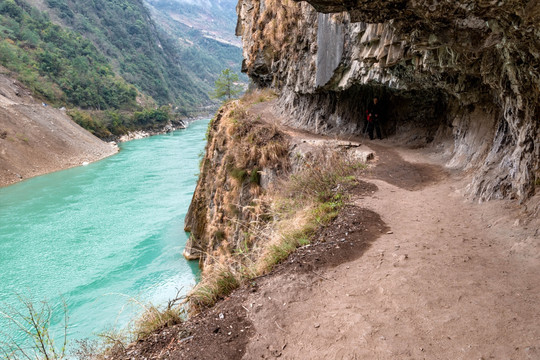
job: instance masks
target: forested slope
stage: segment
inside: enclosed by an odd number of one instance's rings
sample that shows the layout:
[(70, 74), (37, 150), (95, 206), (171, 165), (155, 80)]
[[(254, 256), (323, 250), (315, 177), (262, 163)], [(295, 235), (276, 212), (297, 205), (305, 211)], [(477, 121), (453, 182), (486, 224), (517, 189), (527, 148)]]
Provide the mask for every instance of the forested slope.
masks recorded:
[[(241, 50), (235, 46), (210, 38), (201, 31), (168, 17), (166, 13), (154, 9), (154, 16), (163, 18), (157, 26), (148, 7), (140, 0), (87, 1), (77, 0), (5, 0), (0, 3), (0, 64), (10, 70), (10, 76), (15, 77), (28, 87), (36, 97), (55, 106), (68, 108), (73, 119), (99, 137), (110, 139), (132, 130), (158, 127), (169, 121), (207, 111), (217, 104), (208, 97), (217, 76), (225, 67), (240, 68)], [(222, 32), (232, 34), (232, 28)], [(176, 2), (177, 7), (188, 6)]]
[(107, 59), (99, 53), (91, 41), (74, 32), (66, 30), (52, 23), (46, 14), (22, 2), (18, 3), (12, 0), (6, 0), (0, 6), (0, 63), (17, 74), (19, 79), (33, 91), (52, 103), (67, 104), (83, 108), (104, 109), (112, 108), (116, 109), (133, 107), (137, 93), (136, 89), (114, 73)]
[(74, 31), (78, 32), (93, 42), (101, 53), (108, 58), (117, 72), (127, 81), (135, 85), (144, 93), (151, 96), (160, 104), (172, 103), (184, 109), (191, 109), (207, 102), (208, 98), (206, 94), (195, 77), (186, 70), (186, 66), (178, 61), (178, 51), (172, 39), (165, 36), (159, 32), (147, 9), (142, 1), (114, 0), (98, 0), (94, 1), (72, 0), (39, 0), (47, 6), (46, 11), (59, 21)]

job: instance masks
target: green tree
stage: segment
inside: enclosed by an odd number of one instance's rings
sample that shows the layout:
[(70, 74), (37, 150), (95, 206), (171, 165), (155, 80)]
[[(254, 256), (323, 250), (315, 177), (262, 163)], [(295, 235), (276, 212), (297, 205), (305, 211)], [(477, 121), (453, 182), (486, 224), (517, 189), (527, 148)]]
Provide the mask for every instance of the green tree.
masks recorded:
[(230, 99), (238, 96), (242, 91), (242, 86), (238, 84), (239, 76), (228, 68), (223, 71), (215, 82), (215, 87), (213, 97), (217, 99), (221, 99), (230, 100)]
[(0, 5), (0, 13), (2, 14), (6, 14), (11, 17), (15, 19), (20, 20), (22, 16), (23, 13), (19, 6), (15, 1), (11, 0), (2, 1)]

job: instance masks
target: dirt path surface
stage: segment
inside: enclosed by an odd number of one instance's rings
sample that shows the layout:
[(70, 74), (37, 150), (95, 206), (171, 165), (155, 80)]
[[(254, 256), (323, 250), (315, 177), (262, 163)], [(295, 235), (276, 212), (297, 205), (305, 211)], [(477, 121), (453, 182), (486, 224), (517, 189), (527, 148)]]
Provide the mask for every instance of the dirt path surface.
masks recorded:
[[(465, 186), (458, 174), (441, 177), (443, 170), (435, 171), (435, 178), (423, 185), (427, 173), (433, 173), (436, 165), (421, 165), (428, 155), (419, 150), (388, 149), (384, 146), (372, 146), (380, 156), (400, 154), (406, 159), (392, 162), (397, 169), (386, 163), (383, 178), (404, 168), (422, 169), (414, 191), (408, 190), (414, 183), (407, 179), (394, 185), (377, 178), (377, 169), (366, 175), (380, 189), (372, 196), (357, 197), (353, 204), (379, 214), (390, 230), (382, 235), (357, 259), (334, 268), (308, 274), (282, 274), (265, 280), (258, 293), (247, 301), (261, 309), (248, 314), (255, 325), (255, 335), (248, 345), (244, 359), (274, 358), (295, 359), (540, 359), (540, 297), (538, 255), (538, 222), (520, 226), (515, 220), (521, 215), (511, 202), (470, 203), (456, 190)], [(526, 244), (527, 251), (519, 244)]]
[[(322, 231), (315, 243), (301, 248), (271, 274), (254, 281), (250, 288), (239, 290), (205, 315), (205, 324), (184, 337), (172, 334), (167, 338), (170, 350), (143, 354), (148, 359), (459, 359), (540, 359), (540, 220), (513, 201), (494, 201), (480, 204), (469, 200), (462, 194), (469, 180), (457, 171), (445, 168), (443, 157), (429, 149), (405, 149), (389, 142), (352, 139), (363, 142), (360, 147), (371, 149), (375, 156), (371, 166), (359, 178), (351, 203), (331, 225)], [(300, 144), (325, 138), (288, 128), (287, 132)], [(253, 109), (269, 122), (274, 122), (268, 106), (262, 105)]]
[[(330, 268), (320, 267), (307, 272), (287, 272), (263, 279), (258, 291), (245, 302), (255, 333), (247, 347), (244, 359), (276, 358), (299, 359), (540, 359), (540, 241), (539, 220), (525, 217), (514, 202), (501, 201), (479, 204), (466, 200), (461, 191), (468, 183), (460, 174), (444, 168), (444, 159), (428, 150), (408, 150), (383, 142), (352, 139), (363, 142), (376, 153), (375, 166), (366, 171), (364, 179), (379, 188), (372, 196), (360, 195), (355, 197), (351, 207), (379, 215), (390, 231), (381, 230), (381, 236), (355, 255), (355, 260)], [(350, 207), (336, 221), (333, 228), (345, 219), (343, 240), (356, 236), (348, 231), (356, 220), (378, 225), (378, 221), (365, 214), (351, 216)], [(269, 108), (263, 105), (257, 110), (273, 121)], [(305, 133), (288, 128), (290, 136), (305, 136)], [(332, 251), (327, 251), (327, 257), (332, 257)]]
[(0, 186), (5, 186), (32, 177), (98, 160), (116, 153), (118, 148), (102, 141), (85, 130), (71, 120), (64, 111), (59, 110), (34, 99), (28, 90), (19, 83), (8, 76), (3, 74), (4, 70), (0, 67)]

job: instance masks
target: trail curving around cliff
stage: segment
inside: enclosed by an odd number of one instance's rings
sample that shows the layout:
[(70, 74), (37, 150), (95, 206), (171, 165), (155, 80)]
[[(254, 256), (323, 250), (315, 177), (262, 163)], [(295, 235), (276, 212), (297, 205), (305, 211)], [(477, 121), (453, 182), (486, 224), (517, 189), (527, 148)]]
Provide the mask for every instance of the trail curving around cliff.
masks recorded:
[[(540, 299), (540, 289), (537, 284), (540, 269), (537, 263), (540, 255), (538, 221), (534, 219), (525, 220), (513, 203), (501, 201), (477, 204), (465, 200), (458, 190), (462, 181), (459, 175), (451, 173), (435, 182), (413, 191), (396, 184), (379, 179), (376, 170), (367, 177), (379, 189), (371, 196), (356, 197), (353, 204), (379, 214), (391, 231), (385, 232), (357, 259), (327, 270), (314, 270), (309, 274), (286, 273), (263, 280), (259, 292), (247, 302), (260, 304), (261, 311), (250, 313), (256, 333), (248, 345), (244, 359), (268, 358), (301, 359), (399, 359), (416, 358), (477, 359), (500, 358), (533, 359), (540, 355), (538, 320), (540, 313), (535, 305)], [(421, 150), (392, 149), (403, 157), (401, 167), (428, 161), (431, 168), (439, 162), (436, 156)], [(385, 151), (381, 145), (379, 155)]]
[[(480, 204), (469, 201), (463, 195), (468, 179), (463, 173), (444, 168), (444, 157), (432, 149), (410, 149), (399, 147), (389, 141), (367, 142), (367, 146), (374, 150), (376, 163), (361, 180), (374, 184), (378, 190), (372, 194), (356, 196), (351, 206), (378, 214), (390, 230), (380, 232), (378, 238), (356, 259), (328, 269), (314, 269), (309, 273), (287, 272), (262, 280), (258, 292), (247, 300), (246, 305), (257, 304), (261, 309), (248, 314), (255, 326), (255, 336), (250, 340), (243, 359), (266, 358), (305, 359), (429, 358), (468, 359), (508, 358), (531, 359), (540, 356), (539, 329), (540, 312), (535, 305), (540, 299), (540, 289), (536, 280), (540, 274), (540, 241), (539, 221), (510, 201), (495, 201)], [(347, 209), (329, 228), (350, 229), (355, 220), (362, 220), (363, 216), (351, 217)], [(338, 242), (320, 256), (331, 257), (342, 246)], [(342, 230), (345, 241), (354, 235)], [(346, 226), (342, 224), (343, 218), (350, 218)]]
[[(482, 359), (497, 358), (534, 359), (540, 357), (540, 312), (536, 305), (540, 300), (540, 288), (537, 281), (540, 275), (540, 221), (534, 213), (539, 198), (532, 198), (527, 209), (510, 200), (496, 200), (485, 203), (473, 202), (464, 195), (471, 175), (445, 167), (445, 157), (433, 147), (412, 149), (400, 146), (390, 140), (370, 141), (360, 138), (361, 147), (370, 149), (374, 156), (370, 166), (360, 175), (349, 204), (333, 223), (320, 231), (315, 241), (301, 248), (270, 274), (256, 279), (247, 287), (241, 288), (209, 310), (193, 318), (184, 325), (165, 329), (128, 351), (129, 358), (178, 359), (413, 359)], [(340, 144), (355, 140), (311, 134), (279, 125), (297, 144), (323, 141)], [(271, 102), (254, 106), (249, 111), (260, 120), (276, 124), (283, 120), (273, 115)]]

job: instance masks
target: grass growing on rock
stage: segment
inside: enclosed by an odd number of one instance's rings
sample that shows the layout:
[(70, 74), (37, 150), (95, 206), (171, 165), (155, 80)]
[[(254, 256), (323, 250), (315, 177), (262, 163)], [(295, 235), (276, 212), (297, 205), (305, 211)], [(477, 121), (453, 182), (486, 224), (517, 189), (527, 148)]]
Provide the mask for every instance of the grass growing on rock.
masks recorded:
[(143, 339), (150, 335), (158, 329), (182, 323), (185, 319), (185, 313), (183, 307), (170, 305), (163, 310), (156, 306), (152, 305), (147, 307), (143, 314), (139, 317), (135, 323), (134, 334), (137, 339)]
[[(300, 169), (291, 174), (293, 158), (287, 137), (275, 123), (267, 123), (262, 118), (251, 113), (252, 105), (275, 98), (275, 94), (270, 91), (256, 91), (247, 94), (240, 100), (228, 103), (212, 125), (205, 162), (208, 167), (202, 171), (200, 182), (206, 191), (201, 203), (195, 206), (199, 218), (205, 219), (204, 229), (195, 231), (200, 240), (211, 253), (204, 253), (202, 262), (204, 266), (202, 280), (190, 293), (187, 300), (190, 311), (195, 313), (213, 305), (230, 294), (233, 290), (259, 276), (269, 272), (299, 247), (309, 244), (320, 228), (328, 225), (335, 219), (347, 200), (347, 188), (355, 179), (354, 175), (363, 165), (325, 150), (295, 159), (295, 163), (301, 163)], [(211, 198), (214, 206), (211, 212), (207, 212), (207, 200)]]
[(191, 307), (195, 309), (201, 309), (210, 307), (216, 303), (221, 298), (227, 295), (240, 286), (240, 280), (238, 275), (236, 275), (227, 268), (217, 270), (211, 275), (207, 276), (207, 280), (203, 280), (188, 297), (189, 302)]
[[(242, 248), (230, 255), (227, 261), (218, 262), (204, 274), (203, 279), (188, 296), (190, 311), (198, 312), (213, 305), (230, 294), (233, 290), (255, 278), (269, 272), (298, 248), (309, 244), (320, 228), (328, 225), (336, 218), (347, 201), (347, 190), (355, 181), (355, 173), (359, 167), (358, 163), (330, 154), (322, 154), (320, 157), (305, 163), (302, 170), (284, 177), (271, 189), (261, 196), (260, 201), (265, 202), (267, 211), (265, 220), (254, 225), (237, 219), (235, 225), (246, 229), (245, 233), (252, 234), (255, 239), (250, 246), (244, 241)], [(253, 181), (253, 170), (249, 179), (243, 179), (247, 182)]]
[(258, 273), (262, 275), (284, 260), (299, 247), (309, 244), (319, 228), (329, 225), (337, 216), (347, 200), (347, 194), (346, 189), (355, 181), (354, 175), (356, 164), (348, 160), (332, 155), (327, 158), (305, 164), (304, 169), (290, 176), (280, 184), (280, 191), (274, 195), (273, 207), (275, 212), (274, 217), (279, 219), (276, 225), (279, 229), (277, 238), (265, 248), (258, 262)]

